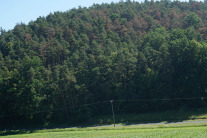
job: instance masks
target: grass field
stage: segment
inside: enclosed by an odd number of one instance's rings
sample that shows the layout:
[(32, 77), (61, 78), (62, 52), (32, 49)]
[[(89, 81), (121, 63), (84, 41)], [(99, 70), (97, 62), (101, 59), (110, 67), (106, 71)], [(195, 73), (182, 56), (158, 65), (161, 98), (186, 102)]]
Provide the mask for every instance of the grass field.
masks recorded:
[[(203, 138), (207, 137), (207, 123), (199, 123), (177, 124), (164, 124), (142, 125), (129, 125), (132, 124), (147, 123), (151, 122), (159, 123), (161, 122), (168, 123), (180, 121), (207, 121), (207, 108), (200, 108), (202, 109), (181, 110), (157, 112), (150, 113), (130, 114), (123, 115), (115, 114), (117, 125), (114, 129), (113, 125), (110, 126), (88, 127), (77, 127), (65, 128), (51, 129), (29, 130), (18, 130), (0, 131), (0, 137), (17, 138), (47, 138), (70, 137), (79, 138), (77, 137), (84, 138), (105, 138), (103, 137), (110, 138), (123, 138), (144, 137), (154, 138), (158, 137), (160, 138), (177, 137), (183, 138), (188, 137), (192, 137), (192, 138), (196, 137)], [(101, 116), (94, 118), (89, 126), (92, 124), (95, 125), (107, 125), (113, 123), (113, 119), (111, 115), (107, 116)], [(60, 127), (68, 127), (66, 123), (65, 125), (60, 125)]]
[[(143, 123), (147, 123), (170, 122), (186, 121), (195, 120), (206, 120), (207, 118), (207, 108), (201, 108), (199, 109), (187, 109), (173, 110), (158, 112), (153, 112), (134, 114), (115, 114), (116, 121), (117, 123), (128, 124), (136, 124)], [(106, 115), (102, 116), (99, 116), (93, 119), (92, 124), (101, 125), (108, 124), (112, 124), (113, 122), (112, 114), (107, 116)]]
[(1, 132), (0, 135), (2, 137), (13, 138), (49, 138), (67, 137), (74, 138), (121, 138), (146, 137), (160, 138), (177, 137), (184, 138), (186, 137), (191, 138), (200, 137), (198, 138), (203, 138), (207, 137), (207, 124), (200, 123), (198, 124), (174, 124), (152, 125), (138, 125), (122, 126), (118, 126), (114, 128), (112, 127), (114, 126), (91, 127), (85, 128), (76, 128), (54, 129), (37, 130), (33, 131), (20, 131)]

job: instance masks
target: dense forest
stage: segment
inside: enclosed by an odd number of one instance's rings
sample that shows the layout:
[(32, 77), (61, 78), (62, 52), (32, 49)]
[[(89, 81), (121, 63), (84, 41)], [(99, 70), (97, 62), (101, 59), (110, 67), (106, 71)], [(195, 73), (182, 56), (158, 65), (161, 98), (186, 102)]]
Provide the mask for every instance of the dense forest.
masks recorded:
[[(201, 100), (176, 100), (150, 101), (150, 99), (170, 99), (183, 98), (202, 97), (207, 97), (207, 2), (198, 2), (194, 1), (184, 2), (164, 0), (162, 1), (146, 1), (141, 3), (128, 0), (109, 4), (95, 4), (88, 8), (82, 7), (72, 9), (66, 12), (57, 12), (49, 14), (47, 17), (40, 17), (27, 25), (23, 23), (19, 23), (12, 30), (6, 31), (1, 28), (0, 41), (0, 127), (2, 128), (9, 123), (14, 124), (30, 122), (42, 123), (49, 122), (67, 122), (71, 124), (90, 121), (94, 116), (102, 115), (111, 113), (110, 100), (118, 100), (114, 103), (116, 113), (135, 113), (149, 111), (155, 111), (169, 109), (176, 109), (184, 106), (194, 108), (206, 106), (207, 102), (204, 98)], [(136, 103), (123, 101), (126, 100), (138, 100), (149, 99), (148, 101)], [(92, 105), (91, 103), (101, 103)]]

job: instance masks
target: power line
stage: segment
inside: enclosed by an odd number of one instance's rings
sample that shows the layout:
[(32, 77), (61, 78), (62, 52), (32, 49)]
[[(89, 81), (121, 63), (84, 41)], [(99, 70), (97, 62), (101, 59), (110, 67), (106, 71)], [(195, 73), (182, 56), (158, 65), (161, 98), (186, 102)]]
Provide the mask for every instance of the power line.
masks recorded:
[(22, 113), (18, 115), (11, 114), (9, 115), (1, 115), (0, 118), (14, 116), (27, 115), (32, 114), (36, 114), (46, 112), (55, 111), (68, 109), (72, 109), (80, 107), (93, 105), (105, 103), (108, 103), (110, 101), (103, 101), (101, 102), (91, 103), (77, 106), (71, 107), (57, 108), (56, 109), (44, 110), (31, 113)]
[(140, 99), (128, 100), (113, 100), (118, 102), (119, 101), (119, 102), (122, 101), (132, 101), (130, 102), (137, 101), (167, 101), (180, 100), (187, 100), (200, 99), (206, 99), (207, 97), (193, 97), (189, 98), (172, 98), (158, 99)]
[[(6, 117), (17, 116), (23, 115), (36, 114), (45, 112), (56, 111), (68, 109), (72, 109), (85, 106), (95, 105), (99, 104), (108, 103), (112, 101), (110, 100), (106, 100), (108, 101), (104, 101), (91, 103), (81, 105), (72, 107), (56, 108), (57, 109), (44, 110), (31, 113), (22, 113), (18, 115), (11, 114), (9, 115), (1, 115), (0, 118)], [(189, 98), (173, 98), (169, 99), (171, 98), (159, 99), (140, 99), (126, 100), (122, 99), (124, 100), (113, 100), (113, 102), (126, 102), (124, 101), (128, 102), (126, 101), (130, 102), (134, 102), (149, 101), (166, 101), (181, 100), (188, 100), (199, 99), (204, 100), (202, 99), (207, 99), (207, 97), (193, 97)]]

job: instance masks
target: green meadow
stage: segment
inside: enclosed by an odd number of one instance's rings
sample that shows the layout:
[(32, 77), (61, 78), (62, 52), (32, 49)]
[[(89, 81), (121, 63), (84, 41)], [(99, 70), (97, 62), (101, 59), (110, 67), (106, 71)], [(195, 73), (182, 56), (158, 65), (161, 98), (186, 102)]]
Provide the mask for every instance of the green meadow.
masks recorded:
[(120, 125), (115, 127), (115, 129), (112, 125), (110, 126), (89, 127), (81, 128), (62, 128), (54, 129), (32, 130), (22, 130), (4, 131), (0, 133), (0, 137), (13, 138), (45, 138), (69, 137), (76, 138), (109, 138), (107, 137), (114, 138), (123, 138), (144, 137), (155, 138), (178, 137), (183, 138), (187, 137), (194, 138), (196, 137), (203, 138), (207, 137), (207, 124), (205, 123), (197, 123), (193, 124), (172, 124), (150, 125), (132, 125), (126, 126)]

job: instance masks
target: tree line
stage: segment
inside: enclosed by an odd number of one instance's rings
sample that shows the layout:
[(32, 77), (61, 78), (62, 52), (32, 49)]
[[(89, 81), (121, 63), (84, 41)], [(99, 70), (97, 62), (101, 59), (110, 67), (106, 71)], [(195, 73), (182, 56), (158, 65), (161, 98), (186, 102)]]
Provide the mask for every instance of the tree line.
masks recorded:
[[(149, 1), (143, 3), (128, 1), (123, 2), (99, 5), (95, 4), (89, 8), (81, 7), (72, 9), (66, 12), (56, 12), (45, 17), (39, 17), (36, 21), (31, 21), (28, 25), (21, 23), (16, 25), (12, 30), (6, 31), (1, 28), (0, 41), (0, 120), (2, 128), (9, 123), (44, 122), (62, 122), (75, 123), (87, 121), (93, 117), (99, 115), (107, 114), (111, 109), (103, 104), (92, 106), (76, 107), (85, 104), (110, 100), (118, 100), (149, 99), (203, 97), (207, 97), (207, 20), (206, 16), (207, 12), (207, 3), (193, 1), (185, 2), (163, 0), (159, 2)], [(148, 111), (154, 111), (168, 109), (176, 109), (181, 106), (200, 107), (206, 106), (206, 100), (200, 101), (177, 101), (143, 102), (138, 105), (128, 102), (121, 101), (116, 104), (115, 110), (119, 113), (134, 113)], [(48, 112), (36, 113), (42, 111)]]

